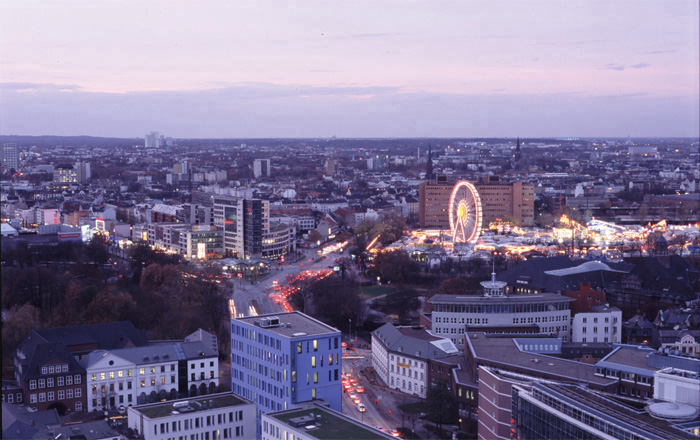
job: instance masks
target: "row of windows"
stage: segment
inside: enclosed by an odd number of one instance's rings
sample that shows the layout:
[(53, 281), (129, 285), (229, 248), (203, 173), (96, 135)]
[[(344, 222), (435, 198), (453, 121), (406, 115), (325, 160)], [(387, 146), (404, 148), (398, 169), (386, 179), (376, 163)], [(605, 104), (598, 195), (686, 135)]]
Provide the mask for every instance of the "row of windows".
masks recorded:
[[(8, 393), (7, 396), (7, 402), (10, 403), (21, 403), (23, 399), (21, 391), (20, 393), (16, 393), (16, 395), (12, 393)], [(6, 398), (6, 394), (2, 394), (2, 401), (5, 402)]]
[(59, 390), (55, 393), (51, 391), (44, 393), (34, 393), (30, 394), (30, 403), (36, 403), (38, 398), (38, 402), (50, 402), (56, 400), (54, 396), (58, 396), (58, 400), (78, 398), (82, 397), (82, 392), (81, 388), (74, 388), (76, 389)]
[(495, 314), (516, 313), (529, 313), (559, 311), (569, 311), (568, 301), (557, 301), (555, 302), (541, 301), (540, 302), (528, 304), (491, 304), (487, 305), (453, 304), (442, 304), (438, 303), (433, 305), (433, 313), (463, 313), (486, 314), (491, 313)]
[[(397, 365), (396, 372), (398, 374), (411, 377), (411, 370), (408, 369)], [(413, 377), (414, 379), (418, 379), (418, 371), (414, 370), (413, 371)], [(420, 374), (420, 380), (424, 380), (424, 374), (422, 371)], [(394, 364), (391, 364), (391, 372), (394, 373)]]
[[(67, 376), (60, 376), (55, 378), (56, 386), (73, 385), (73, 383), (77, 384), (81, 384), (81, 375), (69, 375)], [(46, 388), (50, 388), (54, 387), (54, 378), (45, 378), (47, 379), (29, 380), (29, 389), (32, 390), (37, 388), (37, 384), (39, 389)]]
[[(609, 333), (610, 332), (610, 328), (606, 326), (605, 326), (601, 332)], [(595, 326), (597, 327), (593, 327), (593, 333), (598, 333), (598, 329), (599, 327)], [(582, 333), (587, 333), (587, 327), (582, 327)], [(617, 327), (613, 327), (612, 330), (613, 333), (617, 333)]]
[[(221, 425), (226, 423), (232, 423), (235, 421), (243, 421), (243, 411), (232, 411), (228, 413), (228, 422), (226, 419), (227, 414), (223, 413), (199, 417), (194, 418), (161, 423), (153, 423), (154, 435), (180, 432), (192, 429), (197, 429), (201, 427)], [(237, 426), (235, 436), (243, 436), (243, 426)], [(231, 428), (223, 429), (225, 439), (228, 433), (229, 437), (232, 433)], [(212, 431), (212, 439), (220, 438), (218, 432), (220, 431)]]
[(68, 364), (60, 364), (56, 365), (42, 366), (41, 370), (41, 374), (51, 374), (63, 372), (67, 372), (68, 370)]
[(395, 356), (392, 354), (390, 358), (392, 362), (396, 360), (398, 362), (414, 367), (422, 369), (424, 368), (424, 363), (408, 358), (403, 357)]
[[(598, 317), (594, 317), (593, 319), (593, 323), (598, 323)], [(605, 324), (609, 322), (609, 317), (605, 317), (604, 320)], [(582, 320), (583, 323), (587, 323), (587, 317), (583, 317)], [(617, 317), (613, 317), (613, 323), (617, 323), (618, 320)]]

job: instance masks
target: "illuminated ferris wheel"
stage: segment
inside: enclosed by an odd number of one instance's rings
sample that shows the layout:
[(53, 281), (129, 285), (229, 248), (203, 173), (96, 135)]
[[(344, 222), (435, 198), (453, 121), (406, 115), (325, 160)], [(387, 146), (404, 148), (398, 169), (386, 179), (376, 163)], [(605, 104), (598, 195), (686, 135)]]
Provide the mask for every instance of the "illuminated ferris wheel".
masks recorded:
[(449, 206), (450, 226), (452, 233), (453, 243), (473, 243), (477, 241), (482, 227), (482, 214), (480, 198), (476, 189), (471, 183), (464, 181), (460, 181), (455, 186), (450, 197)]

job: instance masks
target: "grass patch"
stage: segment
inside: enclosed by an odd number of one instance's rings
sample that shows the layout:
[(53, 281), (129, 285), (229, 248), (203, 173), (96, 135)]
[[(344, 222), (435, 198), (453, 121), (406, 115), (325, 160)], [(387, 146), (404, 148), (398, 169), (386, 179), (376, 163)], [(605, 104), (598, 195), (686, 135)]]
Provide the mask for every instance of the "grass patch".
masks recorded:
[(414, 414), (427, 413), (428, 408), (426, 402), (415, 402), (399, 405), (398, 408), (404, 412)]
[(389, 286), (374, 286), (366, 286), (361, 288), (361, 294), (366, 297), (371, 298), (375, 298), (375, 297), (389, 293), (394, 289)]

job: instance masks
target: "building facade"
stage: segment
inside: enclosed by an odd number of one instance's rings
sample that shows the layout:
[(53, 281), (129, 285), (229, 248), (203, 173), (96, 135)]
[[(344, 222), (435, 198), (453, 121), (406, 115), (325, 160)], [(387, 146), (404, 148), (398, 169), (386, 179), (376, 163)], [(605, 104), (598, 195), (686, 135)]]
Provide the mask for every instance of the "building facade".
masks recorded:
[(464, 350), (465, 331), (476, 331), (490, 333), (538, 333), (559, 336), (565, 343), (569, 337), (570, 314), (569, 305), (571, 299), (561, 295), (544, 293), (546, 294), (503, 296), (461, 296), (438, 294), (427, 300), (432, 307), (431, 324), (432, 331), (436, 336), (449, 338), (459, 350)]
[(295, 249), (295, 226), (281, 223), (276, 223), (271, 226), (269, 219), (269, 202), (265, 200), (240, 198), (227, 196), (214, 196), (214, 223), (219, 231), (223, 231), (223, 245), (224, 255), (236, 258), (278, 258), (289, 253)]
[(202, 440), (237, 439), (251, 439), (255, 432), (255, 408), (254, 404), (231, 393), (222, 393), (199, 398), (161, 402), (131, 407), (127, 409), (128, 426), (145, 440), (194, 439)]
[(340, 331), (299, 312), (292, 313), (231, 319), (231, 389), (234, 393), (252, 401), (256, 404), (258, 421), (262, 413), (291, 409), (298, 403), (324, 399), (336, 411), (341, 411), (341, 364)]
[(590, 343), (621, 343), (622, 327), (622, 314), (621, 310), (615, 307), (611, 307), (605, 304), (591, 306), (590, 311), (575, 314), (572, 318), (571, 323), (571, 342)]
[(203, 395), (214, 393), (219, 383), (218, 370), (218, 353), (204, 342), (191, 342), (143, 347), (137, 347), (108, 351), (95, 351), (81, 361), (87, 372), (88, 390), (87, 411), (110, 409), (154, 402), (160, 400), (171, 400), (179, 397)]
[(18, 148), (16, 143), (2, 143), (2, 166), (7, 170), (13, 169), (18, 170), (20, 162), (19, 161), (19, 155)]
[[(504, 182), (497, 176), (489, 176), (489, 179), (473, 182), (481, 201), (483, 225), (487, 227), (490, 222), (503, 221), (511, 221), (522, 227), (534, 226), (534, 185), (530, 183), (518, 182)], [(452, 191), (456, 182), (448, 181), (447, 176), (437, 176), (435, 181), (422, 182), (419, 186), (419, 223), (421, 228), (436, 228), (449, 230), (449, 202)]]
[(447, 356), (459, 352), (450, 339), (432, 336), (424, 327), (396, 327), (389, 323), (372, 332), (372, 364), (379, 377), (391, 388), (409, 394), (418, 396), (422, 398), (426, 398), (429, 381), (429, 373), (428, 369), (430, 360)]
[(270, 177), (271, 173), (270, 163), (270, 159), (254, 159), (254, 178), (266, 177)]

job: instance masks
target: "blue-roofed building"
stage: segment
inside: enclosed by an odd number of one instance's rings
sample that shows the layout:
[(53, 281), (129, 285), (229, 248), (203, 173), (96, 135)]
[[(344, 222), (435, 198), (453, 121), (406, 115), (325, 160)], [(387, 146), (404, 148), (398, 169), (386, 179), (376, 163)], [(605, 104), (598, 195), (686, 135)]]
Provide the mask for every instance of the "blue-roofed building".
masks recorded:
[(341, 335), (340, 331), (300, 312), (231, 319), (231, 391), (255, 403), (259, 430), (262, 413), (296, 408), (299, 403), (323, 399), (332, 410), (341, 411)]

